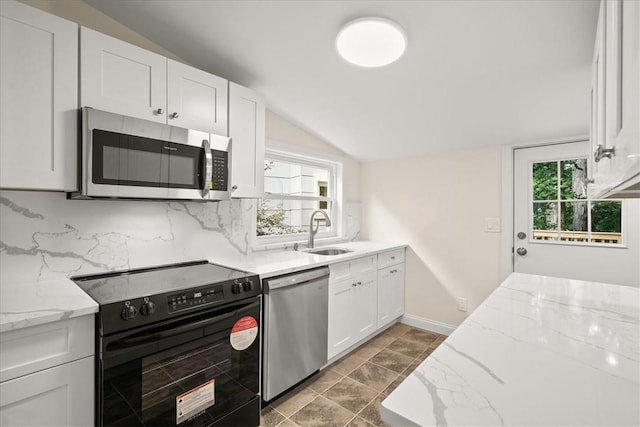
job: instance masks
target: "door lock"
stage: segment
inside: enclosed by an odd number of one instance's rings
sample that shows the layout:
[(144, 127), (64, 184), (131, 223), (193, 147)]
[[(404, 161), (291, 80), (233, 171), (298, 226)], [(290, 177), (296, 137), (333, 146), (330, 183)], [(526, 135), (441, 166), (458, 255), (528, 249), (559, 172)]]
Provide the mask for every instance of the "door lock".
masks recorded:
[(517, 238), (522, 240), (526, 238), (527, 237), (526, 233), (522, 232), (518, 232), (517, 234)]
[(521, 247), (518, 247), (516, 251), (518, 255), (523, 256), (527, 254), (527, 250), (525, 248)]

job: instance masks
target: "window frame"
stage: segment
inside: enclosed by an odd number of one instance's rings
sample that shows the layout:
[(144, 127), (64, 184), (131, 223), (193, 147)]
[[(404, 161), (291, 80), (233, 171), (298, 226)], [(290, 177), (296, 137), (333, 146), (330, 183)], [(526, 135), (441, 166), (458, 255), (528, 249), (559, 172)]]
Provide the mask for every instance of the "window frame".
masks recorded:
[[(342, 160), (330, 155), (299, 153), (297, 148), (289, 147), (277, 148), (265, 147), (264, 162), (272, 159), (312, 167), (320, 168), (329, 170), (328, 194), (334, 194), (326, 197), (318, 196), (301, 196), (264, 193), (262, 198), (256, 200), (253, 207), (252, 224), (252, 250), (264, 250), (289, 247), (296, 243), (302, 246), (306, 247), (309, 236), (308, 232), (277, 235), (257, 236), (257, 206), (263, 200), (290, 200), (313, 201), (316, 209), (320, 209), (320, 202), (325, 201), (331, 203), (331, 208), (328, 214), (332, 222), (331, 231), (323, 231), (320, 223), (320, 229), (315, 236), (316, 241), (322, 241), (327, 242), (341, 239), (343, 232), (343, 171), (344, 165)], [(318, 219), (323, 218), (318, 215)]]
[[(583, 199), (570, 198), (566, 199), (562, 198), (561, 176), (562, 172), (562, 163), (568, 161), (576, 160), (577, 158), (567, 158), (564, 157), (545, 160), (540, 160), (529, 163), (528, 172), (529, 187), (528, 192), (530, 222), (528, 223), (529, 232), (528, 243), (533, 244), (597, 247), (616, 248), (627, 248), (626, 217), (626, 213), (624, 199), (592, 199), (587, 191)], [(558, 239), (535, 239), (534, 218), (533, 209), (536, 203), (550, 203), (557, 204), (559, 209), (563, 203), (585, 203), (587, 207), (587, 241), (563, 240), (560, 238), (563, 232), (571, 232), (568, 230), (562, 230), (562, 219), (560, 215), (561, 208), (558, 212), (558, 222), (555, 230), (547, 230), (557, 232)], [(620, 243), (613, 243), (595, 242), (591, 240), (594, 233), (592, 230), (592, 210), (594, 202), (619, 202), (621, 205), (621, 219)], [(555, 199), (535, 199), (533, 180), (533, 170), (535, 164), (545, 163), (556, 162), (556, 184)], [(588, 156), (578, 158), (581, 159), (586, 159), (586, 167), (590, 166)]]

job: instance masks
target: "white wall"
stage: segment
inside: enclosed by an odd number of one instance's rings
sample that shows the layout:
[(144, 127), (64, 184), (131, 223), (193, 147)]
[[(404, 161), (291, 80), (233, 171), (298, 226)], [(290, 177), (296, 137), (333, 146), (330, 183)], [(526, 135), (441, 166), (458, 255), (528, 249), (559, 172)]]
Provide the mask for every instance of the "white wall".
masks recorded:
[(484, 233), (484, 218), (498, 218), (501, 212), (501, 147), (491, 147), (485, 149), (438, 154), (424, 157), (362, 164), (361, 178), (363, 213), (363, 235), (364, 239), (408, 243), (406, 274), (406, 314), (456, 326), (469, 314), (457, 311), (456, 297), (468, 298), (470, 314), (500, 283), (501, 233)]

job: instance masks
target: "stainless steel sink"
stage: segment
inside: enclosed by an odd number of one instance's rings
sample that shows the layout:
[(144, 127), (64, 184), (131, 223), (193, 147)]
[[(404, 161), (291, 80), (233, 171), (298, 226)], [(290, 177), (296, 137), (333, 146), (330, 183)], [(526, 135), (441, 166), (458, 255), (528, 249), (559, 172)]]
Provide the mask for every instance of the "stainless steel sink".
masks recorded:
[(314, 254), (318, 255), (333, 256), (348, 253), (353, 251), (339, 248), (319, 248), (317, 249), (310, 249), (305, 251), (305, 252)]

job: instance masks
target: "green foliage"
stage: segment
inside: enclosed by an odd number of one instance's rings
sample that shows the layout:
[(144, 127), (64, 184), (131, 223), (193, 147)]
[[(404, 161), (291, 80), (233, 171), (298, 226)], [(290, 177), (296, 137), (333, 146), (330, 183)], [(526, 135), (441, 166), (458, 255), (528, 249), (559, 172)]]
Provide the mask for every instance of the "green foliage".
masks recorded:
[(621, 233), (621, 216), (622, 203), (614, 201), (601, 201), (592, 203), (592, 232), (612, 232)]
[(286, 211), (284, 210), (282, 202), (278, 203), (275, 209), (269, 207), (269, 199), (264, 199), (259, 201), (257, 209), (257, 236), (278, 235), (296, 233), (302, 232), (303, 231), (286, 223)]
[(534, 200), (556, 200), (558, 192), (557, 185), (557, 162), (550, 162), (546, 163), (533, 163), (533, 187), (534, 195), (533, 193)]

